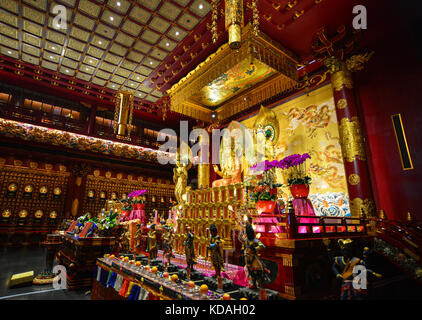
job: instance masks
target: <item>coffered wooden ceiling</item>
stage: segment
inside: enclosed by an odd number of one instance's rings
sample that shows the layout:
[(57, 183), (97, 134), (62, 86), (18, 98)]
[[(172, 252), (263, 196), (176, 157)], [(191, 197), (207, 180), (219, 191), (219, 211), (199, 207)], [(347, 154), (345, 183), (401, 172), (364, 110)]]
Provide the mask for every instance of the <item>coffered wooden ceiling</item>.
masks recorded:
[[(212, 53), (228, 39), (224, 26), (224, 0), (218, 1), (218, 42), (213, 44), (211, 38), (211, 0), (0, 0), (0, 68), (14, 76), (18, 75), (25, 81), (36, 79), (65, 90), (70, 86), (72, 91), (79, 86), (79, 92), (93, 98), (99, 98), (112, 109), (113, 94), (118, 90), (132, 91), (135, 96), (135, 111), (161, 113), (167, 90)], [(319, 28), (330, 22), (334, 27), (350, 17), (355, 0), (259, 0), (260, 29), (302, 58), (309, 56), (312, 36)], [(53, 25), (54, 14), (52, 9), (58, 5), (67, 7), (67, 29), (59, 29)], [(244, 0), (245, 24), (251, 20), (250, 0)]]
[[(1, 41), (0, 53), (34, 65), (114, 90), (125, 90), (134, 92), (136, 96), (150, 102), (155, 102), (163, 96), (162, 92), (145, 85), (144, 81), (209, 12), (212, 6), (205, 0), (176, 0), (172, 1), (146, 0), (131, 1), (123, 0), (59, 0), (55, 1), (39, 0), (0, 0)], [(53, 26), (53, 8), (58, 5), (67, 7), (67, 30)]]

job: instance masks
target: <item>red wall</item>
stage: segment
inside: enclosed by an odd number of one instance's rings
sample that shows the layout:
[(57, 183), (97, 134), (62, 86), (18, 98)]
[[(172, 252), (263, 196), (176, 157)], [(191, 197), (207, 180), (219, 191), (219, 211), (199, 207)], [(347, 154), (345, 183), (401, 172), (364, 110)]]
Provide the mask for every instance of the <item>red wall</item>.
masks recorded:
[[(422, 146), (422, 137), (421, 133), (422, 123), (422, 51), (420, 47), (421, 36), (420, 17), (415, 17), (421, 13), (417, 5), (386, 0), (381, 7), (368, 7), (368, 30), (363, 35), (368, 49), (376, 52), (363, 71), (356, 74), (355, 78), (357, 98), (360, 102), (361, 113), (367, 136), (369, 165), (371, 170), (373, 190), (378, 210), (383, 209), (388, 218), (404, 220), (407, 216), (407, 212), (411, 212), (416, 218), (422, 220), (422, 210), (418, 209), (422, 201), (422, 156), (420, 151)], [(392, 114), (401, 114), (414, 169), (403, 171), (391, 118)]]

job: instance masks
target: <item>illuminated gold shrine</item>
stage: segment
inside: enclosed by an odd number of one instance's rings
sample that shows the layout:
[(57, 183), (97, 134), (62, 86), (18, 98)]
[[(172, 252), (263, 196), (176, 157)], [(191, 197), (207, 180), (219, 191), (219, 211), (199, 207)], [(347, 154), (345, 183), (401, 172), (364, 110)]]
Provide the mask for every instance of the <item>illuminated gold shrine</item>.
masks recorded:
[(264, 35), (254, 36), (249, 26), (245, 26), (242, 33), (242, 46), (234, 52), (227, 43), (221, 47), (176, 84), (168, 92), (171, 98), (171, 109), (175, 111), (200, 120), (211, 122), (213, 111), (219, 120), (225, 119), (263, 100), (297, 86), (297, 75), (296, 68), (298, 63), (294, 55)]
[(190, 100), (194, 103), (202, 104), (202, 105), (210, 107), (215, 107), (225, 102), (231, 98), (241, 93), (268, 78), (276, 73), (274, 69), (256, 59), (251, 60), (246, 58), (213, 81), (204, 87), (197, 93), (192, 96)]

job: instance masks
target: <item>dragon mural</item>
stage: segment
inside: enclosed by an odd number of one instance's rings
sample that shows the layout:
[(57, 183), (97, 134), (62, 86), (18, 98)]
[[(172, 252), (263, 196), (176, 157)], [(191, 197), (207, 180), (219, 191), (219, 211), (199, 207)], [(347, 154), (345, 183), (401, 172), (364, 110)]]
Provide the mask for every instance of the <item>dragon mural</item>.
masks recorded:
[[(271, 109), (277, 116), (280, 132), (275, 145), (276, 159), (281, 159), (289, 155), (297, 153), (308, 153), (312, 156), (307, 169), (312, 179), (310, 198), (314, 205), (318, 215), (339, 216), (349, 216), (350, 214), (347, 186), (340, 143), (337, 119), (331, 89), (328, 85), (305, 95), (300, 96), (283, 104), (279, 105)], [(241, 122), (248, 128), (252, 128), (258, 116), (254, 116)], [(286, 183), (283, 173), (278, 172), (278, 182)], [(284, 188), (284, 194), (289, 195), (288, 189)]]

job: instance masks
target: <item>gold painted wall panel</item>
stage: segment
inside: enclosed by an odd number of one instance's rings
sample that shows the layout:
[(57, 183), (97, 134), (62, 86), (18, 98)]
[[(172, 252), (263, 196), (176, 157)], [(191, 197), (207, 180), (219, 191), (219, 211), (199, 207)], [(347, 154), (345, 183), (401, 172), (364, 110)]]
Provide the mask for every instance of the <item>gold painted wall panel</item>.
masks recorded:
[[(312, 179), (311, 193), (344, 193), (347, 195), (347, 185), (345, 176), (343, 160), (339, 138), (339, 132), (331, 86), (327, 85), (309, 93), (309, 95), (303, 95), (273, 108), (279, 121), (280, 133), (276, 148), (276, 155), (277, 159), (281, 159), (286, 156), (297, 153), (309, 153), (312, 158), (308, 163), (307, 169)], [(251, 129), (255, 121), (256, 115), (241, 122), (247, 127)], [(279, 173), (279, 181), (283, 183), (287, 183)], [(283, 191), (290, 195), (290, 193), (285, 187)]]
[[(100, 214), (102, 208), (107, 209), (107, 200), (112, 199), (111, 194), (115, 193), (117, 199), (121, 199), (123, 194), (128, 195), (130, 192), (141, 189), (146, 189), (147, 203), (145, 207), (145, 212), (151, 215), (156, 208), (161, 217), (167, 217), (168, 211), (172, 206), (171, 202), (175, 200), (174, 191), (174, 185), (170, 184), (152, 183), (148, 181), (149, 177), (145, 177), (143, 181), (114, 178), (110, 177), (96, 176), (94, 172), (94, 175), (88, 175), (83, 200), (82, 215), (88, 212), (94, 215)], [(101, 199), (101, 193), (105, 193), (105, 199)], [(91, 191), (91, 197), (88, 196)]]
[[(64, 208), (67, 191), (67, 187), (69, 176), (69, 172), (62, 172), (38, 168), (38, 163), (30, 163), (36, 165), (37, 168), (26, 167), (22, 165), (22, 161), (16, 160), (14, 165), (5, 165), (0, 168), (0, 219), (2, 219), (4, 211), (10, 210), (10, 218), (6, 221), (2, 221), (10, 227), (18, 225), (40, 227), (47, 226), (56, 221), (60, 221), (64, 216)], [(26, 210), (25, 219), (20, 219), (20, 213)], [(55, 216), (51, 220), (50, 216)]]

